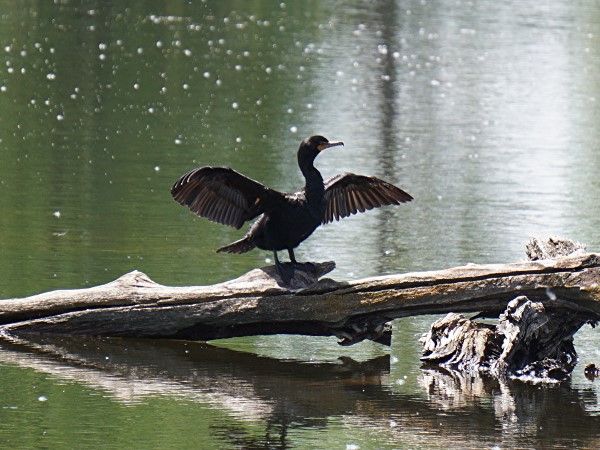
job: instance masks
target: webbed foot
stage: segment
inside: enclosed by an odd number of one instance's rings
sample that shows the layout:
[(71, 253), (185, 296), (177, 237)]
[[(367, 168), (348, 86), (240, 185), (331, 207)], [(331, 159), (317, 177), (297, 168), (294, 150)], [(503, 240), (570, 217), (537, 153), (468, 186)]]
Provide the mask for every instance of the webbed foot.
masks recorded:
[(289, 286), (293, 278), (295, 271), (295, 263), (283, 263), (277, 262), (276, 267), (277, 271), (280, 276), (283, 283)]

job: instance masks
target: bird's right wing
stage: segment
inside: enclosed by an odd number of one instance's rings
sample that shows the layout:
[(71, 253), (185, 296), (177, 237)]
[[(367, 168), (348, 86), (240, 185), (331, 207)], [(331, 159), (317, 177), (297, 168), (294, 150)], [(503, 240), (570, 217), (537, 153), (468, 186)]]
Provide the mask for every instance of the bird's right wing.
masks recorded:
[(240, 229), (244, 222), (254, 218), (279, 202), (284, 200), (284, 195), (229, 168), (221, 167), (202, 167), (193, 170), (179, 178), (172, 186), (171, 193), (174, 199), (181, 204), (188, 207), (193, 212), (212, 221)]
[(413, 200), (412, 196), (401, 189), (379, 178), (349, 173), (344, 173), (332, 177), (324, 182), (326, 208), (323, 223), (327, 223), (367, 210), (382, 206), (404, 203)]

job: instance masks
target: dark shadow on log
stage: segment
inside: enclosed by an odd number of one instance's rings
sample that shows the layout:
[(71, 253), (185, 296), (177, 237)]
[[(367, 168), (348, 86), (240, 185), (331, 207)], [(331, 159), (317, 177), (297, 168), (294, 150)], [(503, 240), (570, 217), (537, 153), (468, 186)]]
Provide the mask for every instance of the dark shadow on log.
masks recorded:
[(282, 266), (287, 267), (289, 266), (293, 268), (292, 276), (289, 282), (284, 282), (281, 277), (275, 266), (268, 266), (261, 269), (265, 274), (275, 280), (279, 287), (291, 290), (296, 290), (308, 288), (318, 282), (320, 278), (335, 269), (335, 262), (329, 260), (328, 262), (318, 263), (309, 262), (292, 264), (293, 263), (282, 263)]
[(178, 339), (206, 341), (217, 339), (259, 335), (295, 334), (309, 336), (335, 336), (339, 338), (338, 343), (343, 346), (352, 345), (367, 339), (387, 346), (391, 346), (392, 332), (391, 323), (386, 319), (381, 319), (377, 317), (359, 316), (347, 321), (342, 325), (336, 326), (329, 323), (314, 320), (308, 321), (263, 322), (258, 322), (239, 325), (218, 326), (210, 324), (197, 324), (179, 331), (168, 338)]

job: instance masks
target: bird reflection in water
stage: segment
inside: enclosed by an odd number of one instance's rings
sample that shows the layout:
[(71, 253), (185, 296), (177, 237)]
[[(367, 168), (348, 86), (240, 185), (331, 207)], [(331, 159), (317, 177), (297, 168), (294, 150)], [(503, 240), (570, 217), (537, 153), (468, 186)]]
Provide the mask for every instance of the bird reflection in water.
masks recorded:
[[(283, 282), (289, 284), (297, 264), (293, 250), (314, 232), (318, 226), (367, 210), (386, 205), (395, 205), (411, 201), (413, 197), (401, 189), (376, 177), (345, 173), (334, 176), (324, 181), (320, 173), (314, 166), (314, 160), (321, 151), (332, 147), (344, 145), (341, 141), (330, 141), (322, 136), (312, 136), (302, 140), (297, 153), (298, 165), (305, 179), (305, 187), (294, 193), (285, 193), (272, 189), (229, 168), (221, 167), (203, 167), (192, 170), (181, 177), (172, 186), (171, 193), (175, 200), (196, 214), (212, 221), (239, 229), (247, 221), (258, 218), (241, 239), (218, 249), (216, 252), (245, 253), (255, 248), (273, 251), (276, 268)], [(290, 264), (281, 263), (276, 252), (280, 250), (288, 250)]]

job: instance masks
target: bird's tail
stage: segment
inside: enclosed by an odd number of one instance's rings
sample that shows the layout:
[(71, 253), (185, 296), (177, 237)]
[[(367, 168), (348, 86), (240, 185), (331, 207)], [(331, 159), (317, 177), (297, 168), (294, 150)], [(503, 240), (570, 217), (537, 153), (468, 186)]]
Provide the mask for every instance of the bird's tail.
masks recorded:
[(230, 253), (239, 254), (245, 253), (255, 248), (255, 245), (247, 235), (241, 239), (216, 250), (217, 253), (226, 252)]

